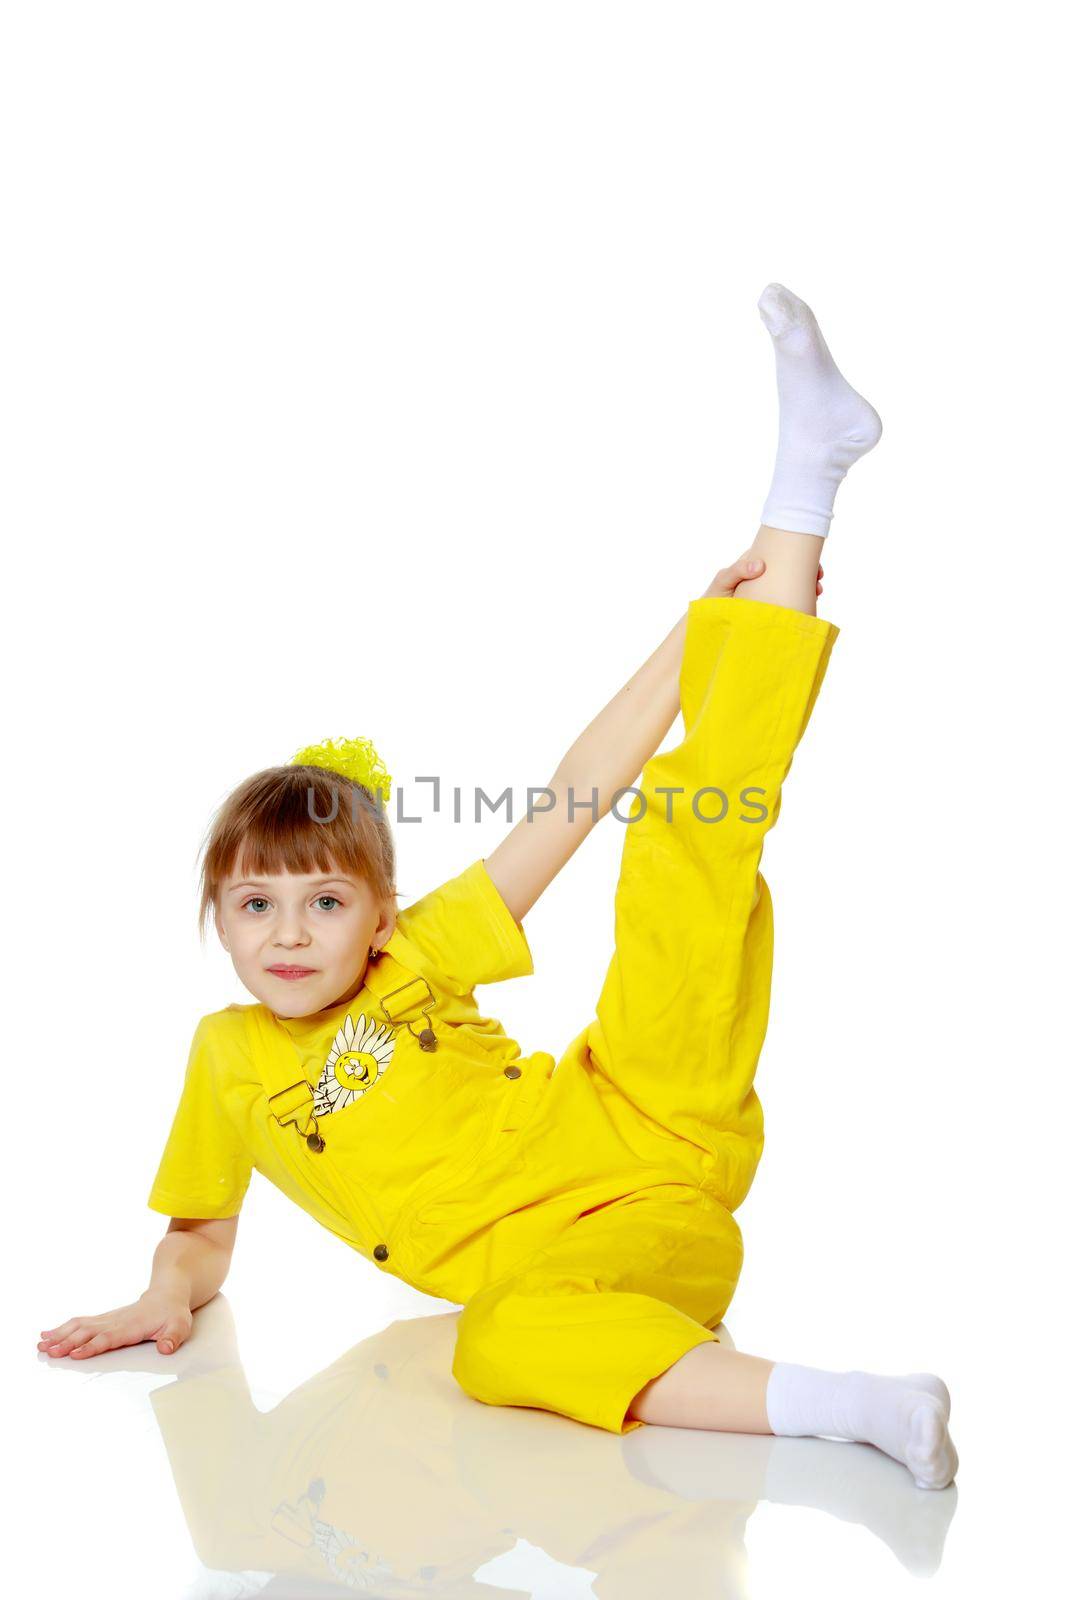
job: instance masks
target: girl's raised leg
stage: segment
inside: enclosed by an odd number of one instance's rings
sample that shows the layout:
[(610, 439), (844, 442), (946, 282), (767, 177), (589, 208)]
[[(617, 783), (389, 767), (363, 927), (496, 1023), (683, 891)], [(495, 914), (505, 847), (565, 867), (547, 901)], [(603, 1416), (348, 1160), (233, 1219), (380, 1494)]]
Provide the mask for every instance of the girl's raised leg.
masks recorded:
[[(859, 1372), (834, 1373), (750, 1356), (715, 1343), (701, 1343), (685, 1354), (634, 1397), (629, 1414), (644, 1422), (756, 1434), (823, 1435), (869, 1442), (906, 1464), (921, 1487), (943, 1488), (952, 1481), (959, 1461), (947, 1429), (950, 1399), (943, 1381), (931, 1374), (885, 1377)], [(821, 571), (820, 560), (837, 490), (849, 467), (879, 441), (882, 423), (869, 403), (841, 376), (810, 308), (780, 285), (771, 284), (760, 298), (759, 309), (774, 343), (780, 408), (779, 452), (761, 526), (747, 557), (760, 563), (761, 574), (736, 586), (735, 597), (768, 602), (814, 615)]]

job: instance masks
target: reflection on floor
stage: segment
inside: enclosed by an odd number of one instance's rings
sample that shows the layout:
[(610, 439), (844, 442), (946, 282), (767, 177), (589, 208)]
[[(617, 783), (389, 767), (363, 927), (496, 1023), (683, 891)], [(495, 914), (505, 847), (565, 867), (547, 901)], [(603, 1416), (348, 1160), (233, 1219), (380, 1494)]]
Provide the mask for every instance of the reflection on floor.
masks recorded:
[(204, 1574), (185, 1600), (230, 1600), (253, 1595), (301, 1600), (356, 1591), (368, 1597), (432, 1595), (443, 1600), (487, 1600), (493, 1594), (563, 1600), (594, 1593), (598, 1600), (638, 1600), (708, 1594), (740, 1600), (748, 1594), (745, 1523), (761, 1500), (815, 1509), (868, 1528), (915, 1575), (936, 1571), (958, 1495), (954, 1488), (934, 1495), (915, 1488), (907, 1470), (868, 1446), (816, 1440), (780, 1439), (647, 1427), (619, 1437), (535, 1409), (486, 1406), (465, 1396), (450, 1374), (457, 1312), (399, 1321), (357, 1345), (266, 1413), (255, 1408), (240, 1360), (230, 1306), (221, 1294), (198, 1313), (194, 1337), (166, 1365), (150, 1344), (97, 1358), (98, 1370), (160, 1372), (175, 1376), (150, 1392), (180, 1501)]

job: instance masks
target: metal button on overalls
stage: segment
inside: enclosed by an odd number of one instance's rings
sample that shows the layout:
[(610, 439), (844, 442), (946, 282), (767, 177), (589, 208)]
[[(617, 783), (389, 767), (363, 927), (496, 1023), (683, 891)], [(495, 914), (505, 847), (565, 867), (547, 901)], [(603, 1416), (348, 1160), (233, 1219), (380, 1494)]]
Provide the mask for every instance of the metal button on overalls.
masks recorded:
[(509, 1065), (504, 1070), (504, 1075), (510, 1079), (518, 1079), (521, 1075), (522, 1069), (516, 1065)]
[(380, 1262), (388, 1259), (389, 1253), (387, 1246), (383, 1244), (379, 1244), (374, 1247), (373, 1254), (374, 1258)]

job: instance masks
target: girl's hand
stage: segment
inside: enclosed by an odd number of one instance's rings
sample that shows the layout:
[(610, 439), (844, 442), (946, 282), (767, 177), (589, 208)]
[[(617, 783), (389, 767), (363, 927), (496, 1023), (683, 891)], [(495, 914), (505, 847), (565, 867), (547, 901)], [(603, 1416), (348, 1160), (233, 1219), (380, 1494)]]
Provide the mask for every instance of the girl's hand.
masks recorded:
[[(702, 597), (719, 597), (732, 596), (740, 583), (759, 577), (765, 571), (765, 563), (762, 558), (746, 555), (718, 573)], [(823, 593), (823, 569), (820, 563), (817, 574), (816, 595)]]
[(37, 1349), (55, 1358), (69, 1355), (74, 1359), (80, 1359), (147, 1340), (154, 1340), (160, 1354), (171, 1354), (187, 1339), (192, 1327), (192, 1313), (188, 1305), (174, 1297), (147, 1290), (136, 1302), (96, 1316), (76, 1317), (51, 1330), (43, 1330)]
[(762, 558), (747, 555), (740, 558), (730, 566), (718, 572), (705, 592), (703, 597), (731, 597), (740, 583), (759, 577), (765, 571), (765, 563)]

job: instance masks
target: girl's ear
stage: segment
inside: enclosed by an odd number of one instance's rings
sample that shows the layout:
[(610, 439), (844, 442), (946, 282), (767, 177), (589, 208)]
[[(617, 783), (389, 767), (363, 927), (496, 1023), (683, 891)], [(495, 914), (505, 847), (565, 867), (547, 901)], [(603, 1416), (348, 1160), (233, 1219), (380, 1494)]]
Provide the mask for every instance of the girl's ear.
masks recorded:
[(216, 906), (213, 920), (215, 924), (219, 939), (225, 951), (229, 954), (230, 948), (227, 935), (217, 906)]
[(395, 904), (385, 908), (381, 911), (373, 942), (374, 946), (380, 949), (391, 938), (396, 926), (397, 914)]

